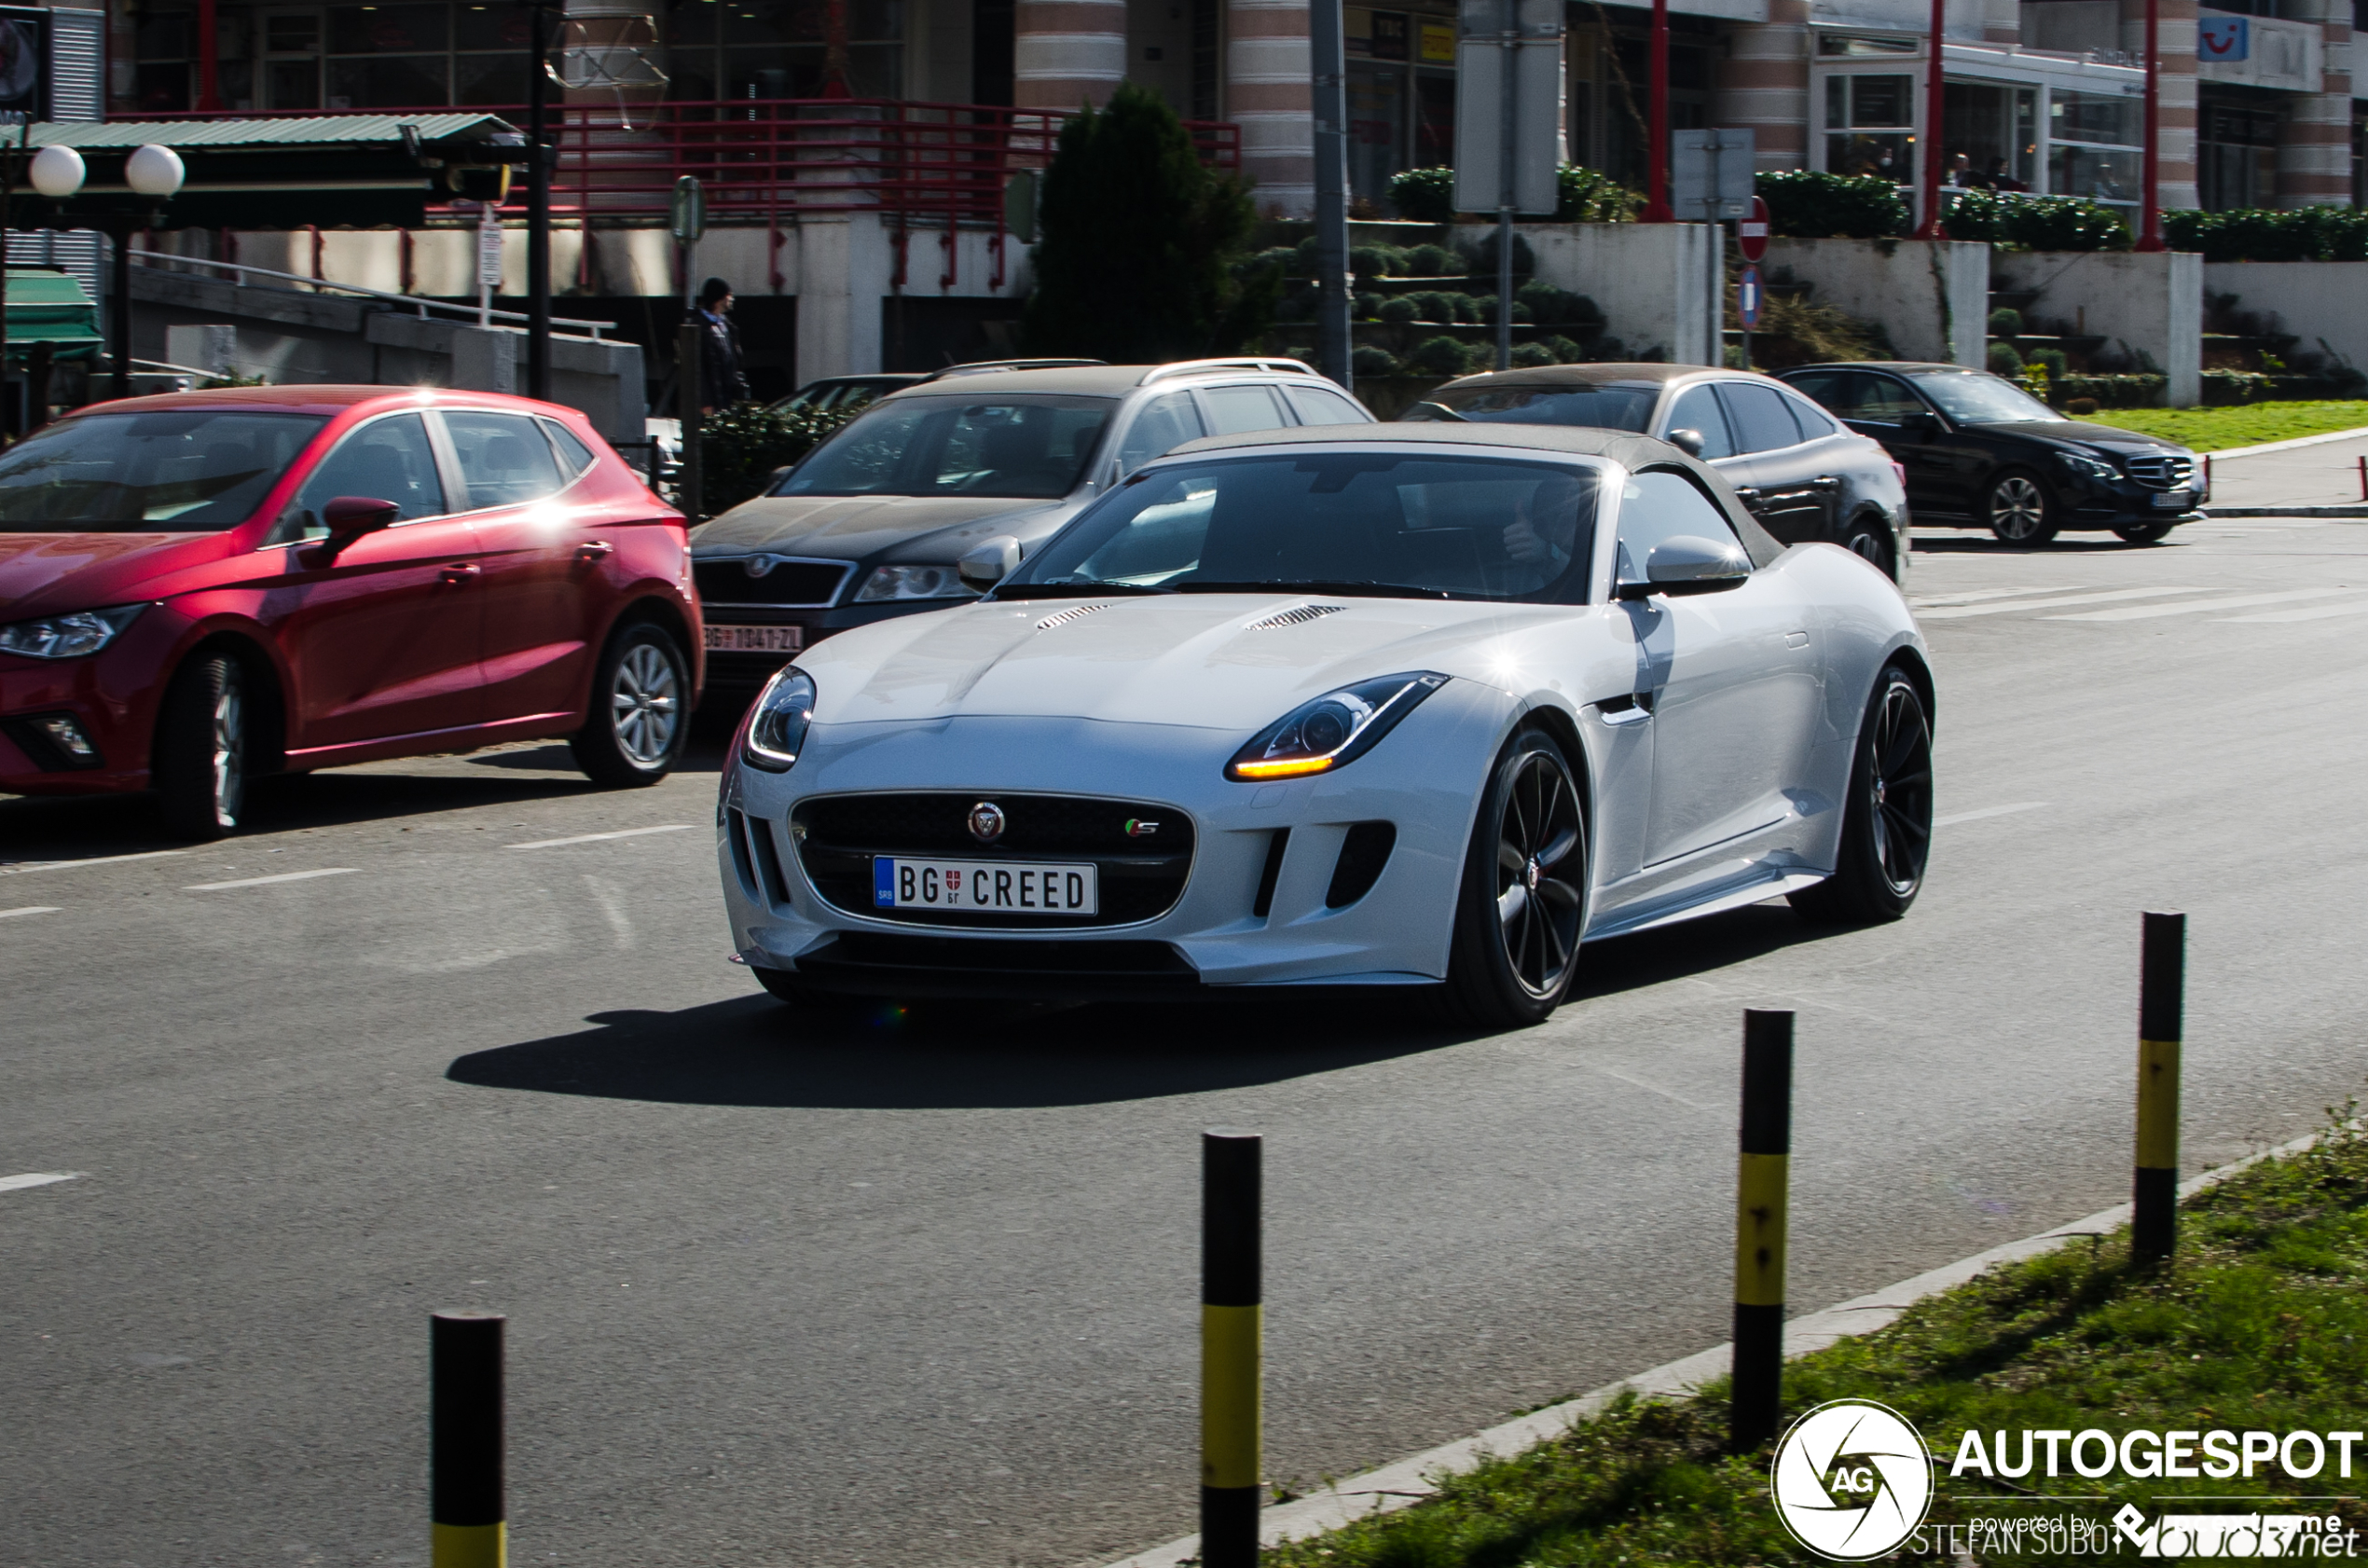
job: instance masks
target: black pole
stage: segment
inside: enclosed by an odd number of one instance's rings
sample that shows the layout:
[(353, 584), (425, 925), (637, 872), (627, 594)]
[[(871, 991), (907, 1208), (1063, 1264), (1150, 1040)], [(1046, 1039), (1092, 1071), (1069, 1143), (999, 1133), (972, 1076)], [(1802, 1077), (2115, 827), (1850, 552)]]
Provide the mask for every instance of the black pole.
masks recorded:
[(1204, 1134), (1202, 1465), (1200, 1561), (1204, 1568), (1255, 1568), (1259, 1553), (1259, 1515), (1261, 1500), (1261, 1137), (1256, 1134), (1218, 1127)]
[(445, 1311), (432, 1316), (431, 1504), (433, 1568), (499, 1568), (505, 1560), (506, 1516), (504, 1477), (503, 1315), (472, 1311)]
[(1317, 266), (1319, 276), (1317, 370), (1345, 389), (1353, 387), (1352, 294), (1347, 222), (1346, 109), (1343, 17), (1341, 0), (1311, 0), (1309, 18), (1314, 94), (1313, 105)]
[(2139, 1080), (2131, 1259), (2139, 1267), (2158, 1267), (2170, 1261), (2176, 1244), (2181, 1058), (2183, 1025), (2183, 955), (2185, 926), (2184, 914), (2148, 912), (2142, 917)]
[(681, 432), (676, 503), (692, 527), (703, 522), (703, 453), (704, 386), (702, 354), (703, 331), (695, 314), (687, 316), (677, 331), (676, 399)]
[(528, 254), (529, 293), (528, 396), (547, 401), (550, 396), (550, 178), (552, 158), (547, 131), (547, 42), (544, 0), (529, 0), (531, 40), (531, 65), (529, 85), (529, 124)]
[(112, 349), (114, 360), (113, 396), (119, 399), (131, 396), (131, 238), (133, 231), (128, 219), (115, 225), (110, 234), (113, 242), (112, 307)]
[(1749, 1010), (1745, 1011), (1738, 1194), (1730, 1437), (1736, 1451), (1748, 1451), (1774, 1439), (1780, 1424), (1788, 1217), (1788, 1175), (1794, 1013), (1788, 1011)]

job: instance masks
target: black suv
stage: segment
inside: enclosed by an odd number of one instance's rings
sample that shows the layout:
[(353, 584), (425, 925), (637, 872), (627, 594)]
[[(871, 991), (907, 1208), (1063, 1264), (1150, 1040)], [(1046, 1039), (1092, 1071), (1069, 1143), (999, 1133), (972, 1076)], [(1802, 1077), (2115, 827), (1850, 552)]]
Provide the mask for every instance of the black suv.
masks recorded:
[(2200, 520), (2199, 507), (2210, 498), (2202, 468), (2192, 450), (2143, 433), (2063, 418), (2005, 378), (1948, 364), (1898, 362), (1824, 364), (1782, 372), (1780, 378), (1839, 417), (1852, 430), (1878, 440), (1904, 468), (1909, 507), (1919, 525), (1988, 527), (2003, 543), (2042, 545), (2063, 530), (2108, 530), (2129, 543), (2157, 543), (2180, 523)]

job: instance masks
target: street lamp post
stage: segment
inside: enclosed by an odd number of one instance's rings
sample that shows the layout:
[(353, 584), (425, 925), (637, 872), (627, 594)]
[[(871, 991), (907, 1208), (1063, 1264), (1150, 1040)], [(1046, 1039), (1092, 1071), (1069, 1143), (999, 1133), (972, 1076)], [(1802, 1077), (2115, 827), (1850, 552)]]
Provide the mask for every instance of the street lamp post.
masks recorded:
[(1923, 214), (1915, 237), (1932, 241), (1948, 238), (1939, 205), (1943, 163), (1942, 124), (1945, 108), (1944, 45), (1945, 0), (1932, 0), (1921, 181)]
[(1639, 221), (1652, 223), (1669, 223), (1676, 220), (1668, 200), (1670, 133), (1667, 110), (1669, 89), (1669, 23), (1667, 0), (1653, 0), (1648, 90), (1647, 202)]
[(551, 269), (550, 199), (551, 154), (547, 132), (548, 40), (545, 15), (552, 0), (526, 0), (530, 17), (531, 50), (529, 93), (528, 273), (528, 396), (547, 401), (550, 395), (550, 273)]
[(2161, 252), (2168, 249), (2162, 232), (2159, 193), (2159, 0), (2147, 0), (2144, 29), (2145, 74), (2143, 106), (2141, 231), (2135, 249), (2141, 252)]

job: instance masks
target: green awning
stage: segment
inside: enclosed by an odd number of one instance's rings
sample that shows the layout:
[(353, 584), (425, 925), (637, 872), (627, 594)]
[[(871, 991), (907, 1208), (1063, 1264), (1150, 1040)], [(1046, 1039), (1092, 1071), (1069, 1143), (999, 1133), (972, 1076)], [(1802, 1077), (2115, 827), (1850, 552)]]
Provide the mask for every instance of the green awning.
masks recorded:
[(11, 357), (21, 357), (32, 344), (47, 341), (53, 346), (57, 359), (91, 358), (103, 348), (96, 306), (74, 277), (53, 270), (10, 268), (6, 272), (7, 351)]

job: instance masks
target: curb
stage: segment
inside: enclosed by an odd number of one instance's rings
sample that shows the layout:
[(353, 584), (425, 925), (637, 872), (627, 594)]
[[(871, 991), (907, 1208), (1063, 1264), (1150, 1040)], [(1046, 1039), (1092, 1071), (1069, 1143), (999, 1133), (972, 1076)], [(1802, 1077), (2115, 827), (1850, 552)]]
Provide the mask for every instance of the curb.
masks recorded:
[(2368, 427), (2347, 430), (2236, 448), (2217, 449), (2206, 454), (2214, 458), (2226, 459), (2268, 454), (2345, 440), (2368, 438)]
[(2368, 503), (2237, 507), (2205, 507), (2200, 510), (2208, 520), (2242, 517), (2273, 517), (2368, 519)]
[[(1262, 1547), (1298, 1541), (1411, 1506), (1437, 1492), (1439, 1481), (1550, 1439), (1603, 1410), (1623, 1392), (1645, 1397), (1674, 1397), (1728, 1371), (1732, 1346), (1722, 1344), (1387, 1465), (1334, 1482), (1323, 1491), (1261, 1509), (1260, 1539)], [(1785, 1353), (1788, 1360), (1888, 1326), (1917, 1301), (1968, 1282), (1993, 1267), (2042, 1255), (2077, 1238), (2105, 1235), (2128, 1222), (2132, 1206), (2125, 1204), (1960, 1260), (1785, 1324)], [(2182, 1200), (2265, 1160), (2301, 1151), (2324, 1135), (2314, 1133), (2198, 1175), (2178, 1186)], [(1104, 1568), (1179, 1568), (1197, 1558), (1197, 1534), (1108, 1562)]]

